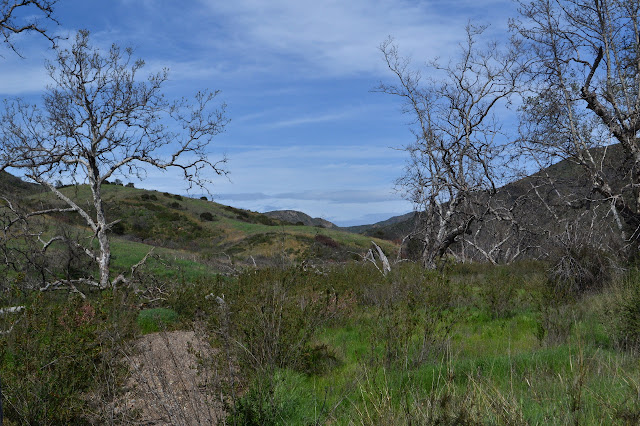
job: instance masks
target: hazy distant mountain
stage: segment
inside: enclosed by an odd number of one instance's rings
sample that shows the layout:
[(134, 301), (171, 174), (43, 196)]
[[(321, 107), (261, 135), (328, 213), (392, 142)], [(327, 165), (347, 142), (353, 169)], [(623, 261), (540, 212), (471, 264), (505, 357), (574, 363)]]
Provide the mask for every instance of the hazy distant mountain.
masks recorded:
[(320, 218), (313, 218), (305, 213), (293, 210), (277, 210), (264, 213), (265, 216), (294, 224), (301, 224), (307, 226), (314, 226), (326, 228), (338, 228), (338, 226), (327, 220)]

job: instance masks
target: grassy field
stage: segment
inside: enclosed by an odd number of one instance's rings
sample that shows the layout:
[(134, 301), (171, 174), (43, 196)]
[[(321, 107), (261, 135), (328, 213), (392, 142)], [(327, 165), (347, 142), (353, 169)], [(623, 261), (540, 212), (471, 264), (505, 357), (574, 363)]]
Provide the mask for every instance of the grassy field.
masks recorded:
[[(620, 304), (620, 289), (563, 301), (549, 300), (547, 284), (540, 272), (522, 271), (516, 267), (491, 269), (481, 273), (467, 274), (453, 271), (443, 275), (428, 274), (407, 265), (386, 278), (354, 271), (341, 278), (343, 297), (336, 296), (312, 327), (315, 331), (303, 345), (298, 342), (305, 336), (302, 330), (290, 339), (266, 344), (287, 346), (286, 351), (305, 346), (296, 359), (283, 364), (280, 360), (250, 360), (248, 390), (235, 406), (234, 419), (242, 423), (308, 424), (315, 423), (350, 424), (634, 424), (639, 418), (638, 382), (640, 378), (637, 359), (631, 352), (619, 350), (621, 325), (615, 322), (625, 316), (610, 316)], [(257, 327), (274, 332), (272, 318), (253, 317), (262, 324), (243, 325), (252, 330)], [(638, 283), (634, 277), (626, 283), (634, 288)], [(328, 288), (336, 292), (335, 283)], [(242, 344), (251, 349), (250, 341)]]
[[(4, 387), (7, 424), (47, 424), (98, 421), (101, 408), (88, 395), (100, 395), (102, 405), (116, 399), (127, 372), (118, 355), (141, 334), (159, 329), (152, 316), (162, 313), (161, 328), (191, 330), (197, 325), (217, 351), (201, 355), (201, 368), (227, 376), (226, 385), (208, 391), (225, 395), (228, 424), (636, 424), (640, 419), (640, 367), (637, 354), (640, 317), (640, 273), (632, 269), (598, 289), (580, 295), (564, 291), (561, 283), (548, 281), (544, 264), (526, 263), (508, 266), (459, 265), (428, 272), (411, 263), (397, 264), (386, 277), (369, 264), (353, 263), (312, 271), (297, 267), (248, 270), (234, 278), (206, 273), (206, 267), (193, 260), (175, 258), (183, 275), (163, 274), (160, 265), (150, 264), (137, 288), (123, 288), (117, 292), (89, 293), (87, 300), (59, 293), (32, 294), (15, 287), (3, 293), (2, 306), (25, 304), (24, 313), (2, 317), (2, 328), (12, 332), (0, 335), (1, 375)], [(130, 243), (117, 248), (132, 255), (117, 259), (124, 264), (141, 255), (146, 247)]]

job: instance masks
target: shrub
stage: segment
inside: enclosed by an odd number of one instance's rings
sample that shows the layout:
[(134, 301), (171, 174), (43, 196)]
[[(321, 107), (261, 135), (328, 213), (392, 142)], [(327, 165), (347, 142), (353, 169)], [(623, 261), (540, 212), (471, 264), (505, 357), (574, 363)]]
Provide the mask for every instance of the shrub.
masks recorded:
[(214, 221), (216, 218), (209, 212), (204, 212), (200, 214), (200, 218), (205, 221)]
[(335, 248), (341, 247), (340, 246), (340, 244), (336, 241), (331, 238), (331, 237), (319, 234), (317, 234), (314, 239), (315, 241), (328, 247)]
[(105, 292), (96, 300), (84, 300), (78, 297), (56, 302), (49, 294), (37, 294), (25, 303), (26, 308), (10, 333), (0, 335), (0, 375), (2, 380), (6, 424), (93, 424), (92, 417), (102, 415), (114, 396), (113, 392), (124, 371), (116, 359), (122, 344), (133, 336), (132, 317), (126, 307), (132, 302)]
[(122, 235), (124, 234), (126, 229), (124, 223), (121, 221), (120, 221), (111, 226), (110, 231), (116, 235)]
[(170, 204), (169, 202), (169, 207), (176, 209), (181, 209), (182, 207), (180, 203), (176, 202), (171, 202)]
[(614, 295), (614, 301), (608, 312), (606, 312), (607, 320), (612, 324), (615, 338), (619, 346), (627, 350), (636, 351), (640, 351), (640, 272), (636, 270), (632, 270), (624, 280), (623, 287), (618, 293)]
[(143, 193), (140, 197), (141, 199), (146, 201), (153, 200), (157, 200), (157, 196), (155, 194), (151, 194)]
[(201, 195), (200, 200), (207, 201), (208, 201), (208, 198), (206, 196), (202, 196)]
[(549, 277), (549, 282), (555, 289), (558, 294), (565, 295), (579, 295), (587, 292), (591, 292), (600, 290), (612, 280), (615, 261), (611, 255), (588, 245), (573, 245), (567, 244), (558, 255), (557, 260), (550, 269), (548, 273)]
[(183, 197), (179, 195), (174, 195), (173, 197), (177, 200), (182, 201), (183, 199)]

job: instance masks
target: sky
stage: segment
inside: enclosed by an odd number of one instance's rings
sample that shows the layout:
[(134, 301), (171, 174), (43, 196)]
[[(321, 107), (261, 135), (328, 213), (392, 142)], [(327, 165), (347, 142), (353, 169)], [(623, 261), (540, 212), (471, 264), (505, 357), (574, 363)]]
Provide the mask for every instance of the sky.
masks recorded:
[[(372, 223), (411, 211), (413, 207), (393, 183), (402, 175), (408, 154), (400, 149), (414, 140), (409, 130), (410, 117), (402, 114), (400, 99), (372, 91), (380, 82), (393, 83), (393, 77), (385, 66), (378, 46), (391, 36), (403, 55), (410, 56), (417, 68), (436, 57), (445, 62), (464, 39), (466, 23), (490, 24), (489, 34), (498, 39), (506, 37), (508, 17), (515, 16), (516, 8), (509, 0), (232, 0), (59, 0), (55, 12), (59, 25), (48, 25), (58, 35), (71, 39), (77, 29), (89, 29), (93, 44), (105, 50), (113, 43), (134, 48), (136, 56), (145, 60), (147, 73), (167, 67), (171, 75), (164, 89), (169, 98), (194, 95), (200, 89), (220, 90), (219, 100), (226, 102), (229, 122), (224, 133), (216, 137), (209, 150), (211, 160), (228, 157), (229, 178), (216, 178), (209, 190), (216, 202), (261, 212), (284, 209), (299, 210), (344, 226)], [(49, 82), (43, 62), (53, 57), (47, 42), (38, 36), (21, 34), (14, 39), (22, 58), (3, 48), (0, 59), (0, 98), (21, 97), (37, 103)], [(186, 195), (186, 186), (177, 174), (150, 170), (144, 182), (122, 177), (139, 187)]]

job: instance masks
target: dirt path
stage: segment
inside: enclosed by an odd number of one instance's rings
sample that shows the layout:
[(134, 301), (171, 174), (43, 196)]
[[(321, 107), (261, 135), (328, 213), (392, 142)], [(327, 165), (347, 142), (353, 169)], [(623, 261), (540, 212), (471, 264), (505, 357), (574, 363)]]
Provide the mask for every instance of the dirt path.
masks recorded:
[[(133, 354), (127, 357), (131, 375), (127, 385), (128, 390), (120, 401), (120, 409), (135, 417), (135, 423), (145, 425), (214, 425), (222, 422), (224, 415), (220, 392), (220, 379), (209, 362), (215, 352), (207, 342), (193, 331), (173, 331), (145, 335), (136, 342)], [(198, 368), (202, 363), (206, 364), (206, 369)]]

